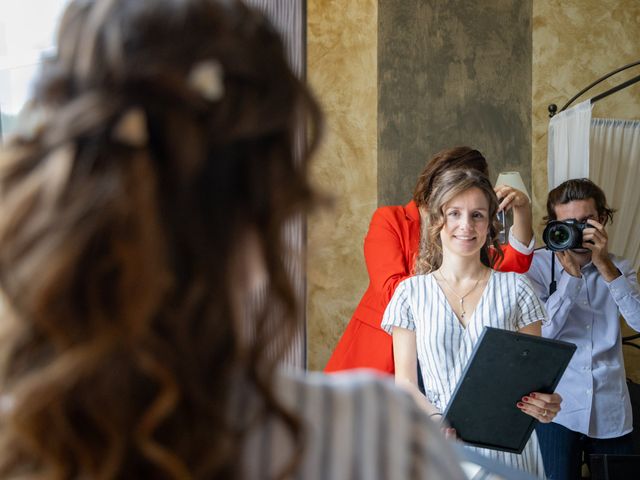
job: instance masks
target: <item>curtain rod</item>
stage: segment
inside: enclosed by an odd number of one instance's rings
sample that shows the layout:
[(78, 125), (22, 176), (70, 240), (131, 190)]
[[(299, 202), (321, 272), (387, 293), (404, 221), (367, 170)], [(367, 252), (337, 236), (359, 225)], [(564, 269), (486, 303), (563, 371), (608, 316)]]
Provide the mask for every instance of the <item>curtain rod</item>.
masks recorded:
[[(640, 60), (638, 60), (614, 70), (601, 77), (583, 89), (571, 98), (559, 111), (556, 104), (550, 104), (548, 107), (549, 117), (553, 117), (557, 113), (561, 112), (567, 109), (576, 99), (589, 90), (603, 81), (615, 74), (638, 65), (640, 65)], [(592, 103), (602, 99), (639, 81), (640, 81), (640, 76), (636, 76), (596, 96), (591, 99)]]
[(631, 85), (640, 81), (640, 75), (632, 78), (596, 96), (591, 99), (592, 103), (594, 103), (610, 95)]

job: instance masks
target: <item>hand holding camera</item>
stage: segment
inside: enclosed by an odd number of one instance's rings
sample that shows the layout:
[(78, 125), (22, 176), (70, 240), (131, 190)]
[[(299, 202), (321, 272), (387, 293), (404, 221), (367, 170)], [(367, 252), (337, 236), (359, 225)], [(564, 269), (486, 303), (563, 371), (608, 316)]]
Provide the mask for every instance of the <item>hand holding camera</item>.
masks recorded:
[(576, 256), (588, 254), (594, 265), (608, 282), (620, 275), (620, 273), (610, 259), (608, 249), (608, 236), (603, 224), (593, 219), (588, 219), (581, 222), (574, 219), (562, 220), (557, 220), (548, 222), (543, 233), (543, 239), (548, 249), (556, 252), (557, 257), (565, 270), (570, 274), (577, 277), (581, 276), (580, 269), (582, 265)]
[(613, 263), (610, 258), (608, 250), (608, 236), (604, 226), (595, 220), (590, 219), (588, 222), (593, 228), (588, 228), (583, 231), (583, 245), (591, 251), (591, 259), (594, 265), (608, 283), (622, 274)]
[(567, 273), (575, 277), (580, 278), (582, 277), (581, 270), (581, 265), (572, 254), (573, 253), (568, 250), (554, 252), (559, 261), (562, 266)]

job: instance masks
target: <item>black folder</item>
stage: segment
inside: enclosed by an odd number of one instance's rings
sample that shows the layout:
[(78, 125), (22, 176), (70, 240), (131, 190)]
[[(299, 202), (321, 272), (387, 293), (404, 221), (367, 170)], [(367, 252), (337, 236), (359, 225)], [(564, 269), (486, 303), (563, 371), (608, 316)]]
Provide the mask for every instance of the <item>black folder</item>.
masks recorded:
[(521, 453), (530, 437), (536, 420), (518, 409), (516, 403), (532, 392), (553, 393), (577, 347), (573, 344), (489, 327), (485, 327), (478, 340), (444, 414), (445, 421), (456, 430), (458, 437), (467, 444), (490, 449)]

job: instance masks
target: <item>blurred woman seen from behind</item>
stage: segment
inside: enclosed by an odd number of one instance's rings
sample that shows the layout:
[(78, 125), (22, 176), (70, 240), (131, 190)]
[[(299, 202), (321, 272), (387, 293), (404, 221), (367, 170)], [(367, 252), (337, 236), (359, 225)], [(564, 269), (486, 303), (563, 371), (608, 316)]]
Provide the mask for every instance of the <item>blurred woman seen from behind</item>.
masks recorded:
[[(77, 0), (70, 3), (61, 23), (56, 54), (45, 62), (23, 124), (0, 154), (0, 288), (6, 300), (0, 343), (0, 478), (288, 478), (464, 478), (450, 447), (410, 397), (386, 381), (363, 373), (336, 377), (282, 371), (282, 358), (299, 330), (296, 299), (284, 264), (294, 254), (282, 239), (283, 226), (296, 215), (306, 212), (316, 201), (307, 179), (306, 161), (317, 144), (322, 119), (315, 101), (287, 65), (280, 38), (264, 16), (234, 0)], [(298, 160), (293, 146), (303, 124), (308, 141)]]

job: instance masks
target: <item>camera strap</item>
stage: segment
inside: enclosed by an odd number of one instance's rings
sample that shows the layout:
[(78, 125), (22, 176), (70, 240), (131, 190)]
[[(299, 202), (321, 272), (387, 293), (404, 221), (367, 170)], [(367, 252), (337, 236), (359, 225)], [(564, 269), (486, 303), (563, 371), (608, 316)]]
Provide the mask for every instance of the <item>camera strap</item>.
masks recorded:
[(549, 285), (549, 295), (551, 295), (555, 292), (557, 287), (555, 279), (555, 252), (552, 251), (551, 266), (551, 281)]

